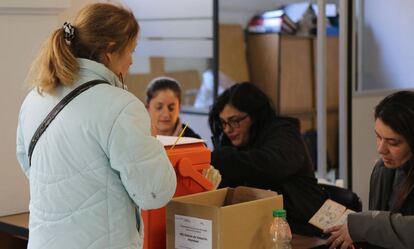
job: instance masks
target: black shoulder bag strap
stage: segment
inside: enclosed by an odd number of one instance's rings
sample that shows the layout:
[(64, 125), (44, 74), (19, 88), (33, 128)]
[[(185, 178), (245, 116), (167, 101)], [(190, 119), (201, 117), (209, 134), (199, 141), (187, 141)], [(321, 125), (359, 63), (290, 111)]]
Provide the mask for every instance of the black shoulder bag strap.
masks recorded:
[(81, 85), (76, 88), (64, 97), (50, 112), (39, 126), (33, 136), (30, 143), (29, 148), (28, 154), (29, 162), (29, 166), (31, 166), (31, 159), (33, 151), (39, 139), (44, 132), (50, 124), (64, 107), (77, 96), (83, 92), (96, 85), (101, 84), (110, 84), (106, 81), (102, 80), (92, 80)]

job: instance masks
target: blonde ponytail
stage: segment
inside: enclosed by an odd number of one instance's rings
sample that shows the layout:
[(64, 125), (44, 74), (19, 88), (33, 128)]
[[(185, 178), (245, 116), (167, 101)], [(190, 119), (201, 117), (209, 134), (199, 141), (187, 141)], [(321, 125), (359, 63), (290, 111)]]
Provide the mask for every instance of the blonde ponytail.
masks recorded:
[(45, 93), (52, 94), (58, 85), (63, 84), (61, 85), (69, 86), (73, 84), (77, 77), (78, 71), (78, 63), (70, 47), (66, 42), (64, 36), (64, 32), (62, 28), (59, 28), (51, 34), (43, 46), (39, 54), (33, 63), (29, 72), (28, 80), (33, 87), (37, 88), (38, 92), (42, 94)]
[(107, 3), (96, 3), (85, 6), (78, 14), (74, 21), (74, 26), (66, 22), (61, 29), (60, 28), (53, 32), (42, 48), (39, 55), (35, 60), (32, 65), (27, 79), (32, 86), (36, 87), (40, 94), (45, 93), (52, 94), (58, 85), (68, 86), (72, 85), (78, 76), (79, 68), (77, 58), (82, 58), (91, 60), (105, 64), (101, 59), (102, 55), (107, 52), (122, 52), (130, 43), (136, 39), (139, 31), (139, 25), (135, 17), (131, 11), (119, 6)]

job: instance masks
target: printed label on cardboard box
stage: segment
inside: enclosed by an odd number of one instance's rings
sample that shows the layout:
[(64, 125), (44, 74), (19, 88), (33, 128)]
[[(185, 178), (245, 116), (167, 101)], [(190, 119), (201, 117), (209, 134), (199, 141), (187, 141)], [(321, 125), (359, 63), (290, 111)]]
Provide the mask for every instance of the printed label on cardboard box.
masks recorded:
[(196, 218), (188, 216), (175, 215), (175, 249), (212, 249), (212, 221), (210, 220)]

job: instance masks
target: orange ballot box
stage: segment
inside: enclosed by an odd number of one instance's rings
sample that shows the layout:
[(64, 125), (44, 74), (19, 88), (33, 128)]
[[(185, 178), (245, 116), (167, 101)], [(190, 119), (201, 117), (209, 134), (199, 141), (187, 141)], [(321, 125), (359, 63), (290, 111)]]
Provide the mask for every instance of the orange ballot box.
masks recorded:
[[(211, 152), (205, 145), (203, 140), (199, 139), (183, 137), (179, 139), (178, 143), (174, 147), (177, 137), (163, 136), (157, 136), (157, 139), (163, 143), (167, 152), (167, 154), (176, 173), (177, 179), (177, 187), (174, 197), (207, 191), (213, 189), (213, 184), (202, 175), (202, 170), (210, 167)], [(166, 222), (165, 207), (153, 210), (142, 210), (141, 214), (144, 222), (144, 249), (166, 249)]]

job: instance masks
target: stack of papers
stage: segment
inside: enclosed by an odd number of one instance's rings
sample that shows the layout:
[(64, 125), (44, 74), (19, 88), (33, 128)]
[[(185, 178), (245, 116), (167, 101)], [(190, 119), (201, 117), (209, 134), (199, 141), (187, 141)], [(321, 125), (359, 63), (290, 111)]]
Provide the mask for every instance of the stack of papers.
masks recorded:
[[(173, 146), (176, 141), (178, 137), (176, 136), (167, 136), (157, 135), (156, 138), (165, 146)], [(186, 144), (201, 143), (206, 143), (206, 141), (202, 139), (200, 139), (189, 137), (181, 137), (178, 141), (176, 145)]]

